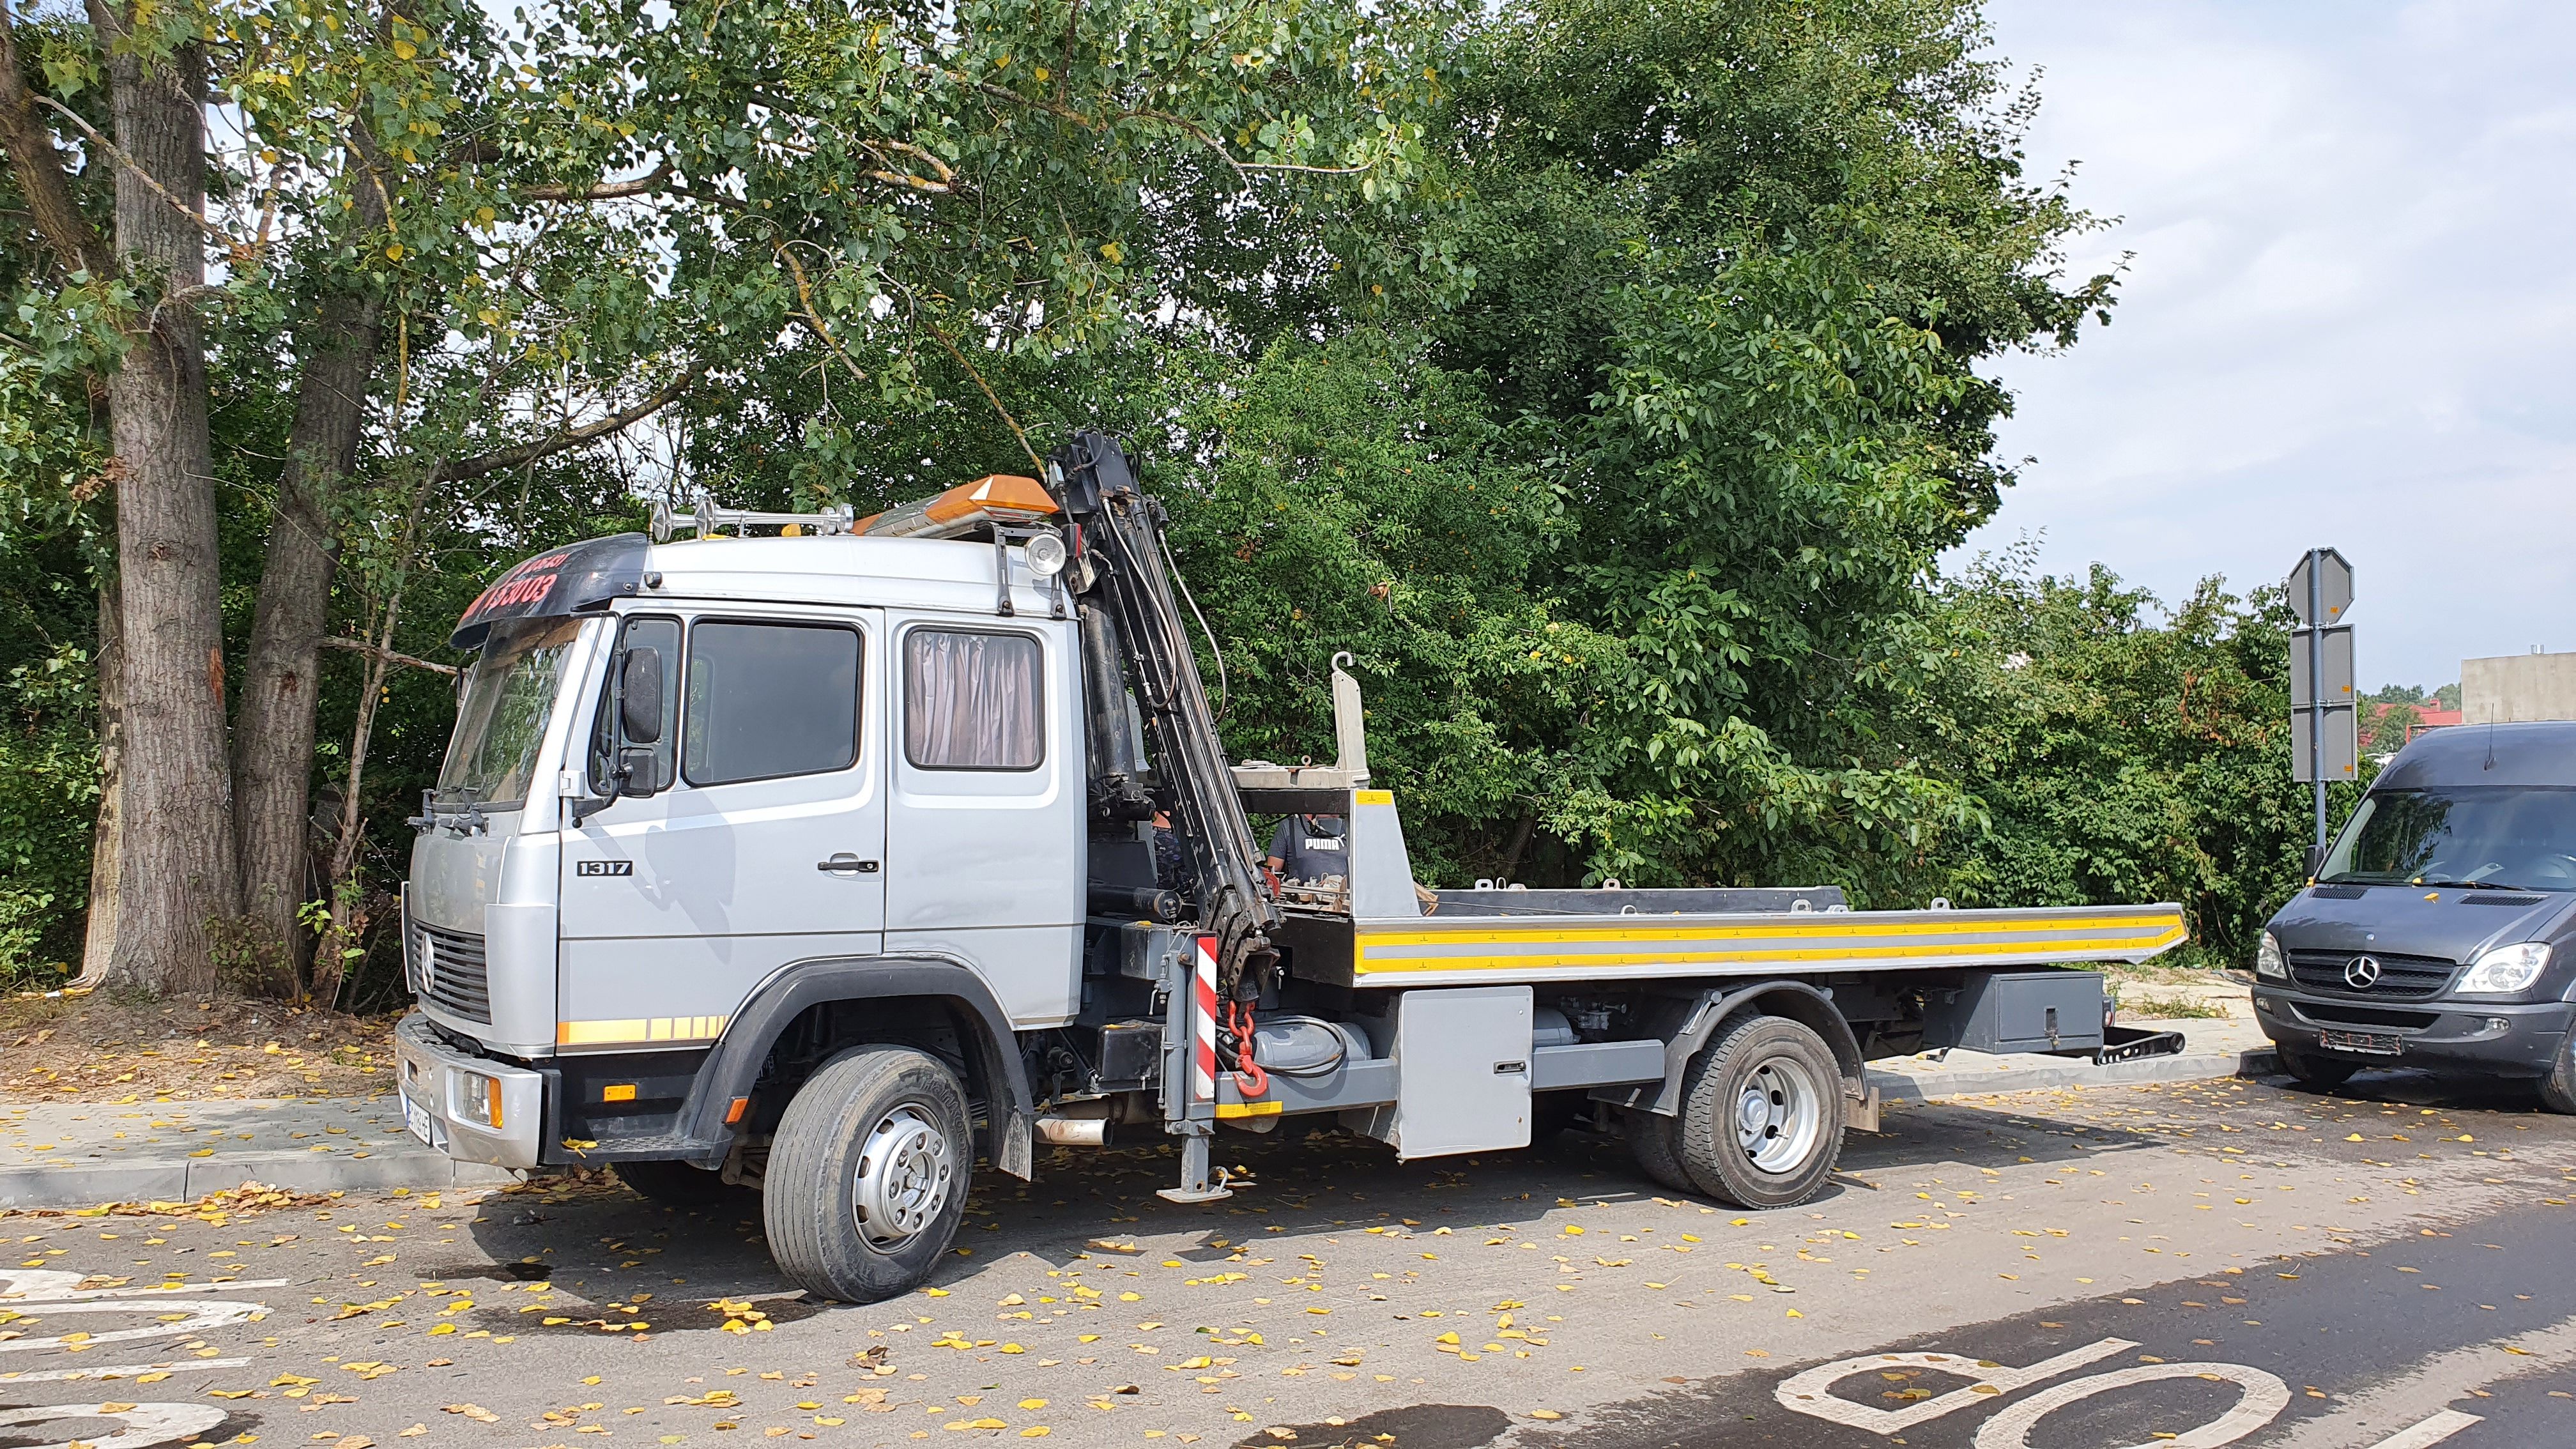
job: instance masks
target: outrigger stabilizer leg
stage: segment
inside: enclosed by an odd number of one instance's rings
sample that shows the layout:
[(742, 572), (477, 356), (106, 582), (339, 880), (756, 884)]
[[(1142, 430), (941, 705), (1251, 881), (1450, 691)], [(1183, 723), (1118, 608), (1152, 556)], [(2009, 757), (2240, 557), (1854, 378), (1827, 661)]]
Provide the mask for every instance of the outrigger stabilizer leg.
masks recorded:
[(1157, 1196), (1177, 1204), (1198, 1204), (1222, 1200), (1232, 1195), (1223, 1168), (1214, 1169), (1218, 1180), (1211, 1184), (1211, 1126), (1206, 1123), (1193, 1121), (1173, 1125), (1173, 1130), (1182, 1134), (1180, 1186), (1159, 1190)]

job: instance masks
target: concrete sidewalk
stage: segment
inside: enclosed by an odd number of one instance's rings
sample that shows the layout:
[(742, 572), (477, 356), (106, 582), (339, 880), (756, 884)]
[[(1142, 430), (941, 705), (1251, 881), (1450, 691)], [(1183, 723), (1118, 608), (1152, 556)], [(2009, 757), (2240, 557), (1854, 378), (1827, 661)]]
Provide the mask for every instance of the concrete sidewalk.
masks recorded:
[(397, 1099), (383, 1097), (140, 1103), (48, 1103), (0, 1105), (0, 1207), (69, 1207), (112, 1202), (186, 1201), (249, 1181), (300, 1191), (436, 1188), (512, 1181), (502, 1170), (452, 1162), (412, 1138), (403, 1128)]
[(2181, 1081), (2268, 1074), (2279, 1069), (2272, 1045), (2255, 1021), (2246, 1018), (2122, 1022), (2146, 1030), (2181, 1032), (2186, 1045), (2180, 1054), (2106, 1065), (2036, 1054), (1995, 1054), (1954, 1050), (1938, 1060), (1927, 1054), (1879, 1062), (1869, 1067), (1869, 1076), (1884, 1100), (1930, 1100), (1957, 1096), (2067, 1087)]

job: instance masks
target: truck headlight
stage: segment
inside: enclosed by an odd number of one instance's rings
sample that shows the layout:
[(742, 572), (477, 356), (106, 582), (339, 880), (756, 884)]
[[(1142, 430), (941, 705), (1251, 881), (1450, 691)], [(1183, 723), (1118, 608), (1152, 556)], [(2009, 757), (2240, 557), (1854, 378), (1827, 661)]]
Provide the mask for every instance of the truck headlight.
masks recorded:
[(2286, 961), (2277, 939), (2267, 931), (2262, 934), (2255, 960), (2255, 971), (2258, 977), (2280, 980), (2286, 980), (2288, 976)]
[(2532, 942), (2500, 947), (2481, 954), (2454, 990), (2461, 993), (2506, 993), (2520, 991), (2530, 986), (2547, 966), (2552, 948), (2546, 943)]
[(459, 1072), (456, 1093), (456, 1106), (459, 1117), (463, 1120), (497, 1130), (502, 1126), (503, 1119), (501, 1082), (495, 1078), (474, 1072)]

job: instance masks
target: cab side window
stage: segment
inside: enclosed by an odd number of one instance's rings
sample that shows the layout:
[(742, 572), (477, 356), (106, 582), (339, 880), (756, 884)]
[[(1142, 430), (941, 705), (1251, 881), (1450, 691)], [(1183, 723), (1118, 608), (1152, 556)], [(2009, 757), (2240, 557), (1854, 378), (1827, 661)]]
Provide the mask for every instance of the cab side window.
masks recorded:
[(702, 786), (843, 770), (856, 763), (858, 753), (860, 635), (847, 626), (759, 621), (701, 620), (690, 630), (682, 759), (687, 782)]
[[(604, 791), (616, 765), (617, 727), (621, 706), (621, 673), (613, 662), (592, 729), (588, 761), (593, 790)], [(654, 616), (629, 616), (624, 622), (615, 658), (634, 651), (649, 650), (661, 655), (663, 680), (677, 679), (683, 629), (677, 619)], [(673, 781), (673, 760), (679, 704), (678, 691), (665, 685), (662, 703), (662, 728), (658, 744), (653, 746), (655, 780), (633, 782), (640, 792), (647, 793), (668, 787)]]
[(955, 770), (1028, 770), (1039, 766), (1043, 757), (1042, 648), (1034, 637), (1016, 633), (916, 628), (904, 636), (906, 757), (915, 768)]

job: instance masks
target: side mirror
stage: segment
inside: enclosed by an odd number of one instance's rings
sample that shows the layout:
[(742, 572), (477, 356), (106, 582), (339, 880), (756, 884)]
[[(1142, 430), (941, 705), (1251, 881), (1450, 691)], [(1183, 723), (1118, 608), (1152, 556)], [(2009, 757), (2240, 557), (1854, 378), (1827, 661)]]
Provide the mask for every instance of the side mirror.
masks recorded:
[(620, 725), (622, 738), (630, 744), (656, 745), (661, 738), (663, 715), (662, 655), (655, 649), (634, 649), (624, 655), (620, 676)]
[(658, 779), (659, 756), (657, 750), (649, 746), (627, 746), (619, 752), (618, 769), (620, 794), (627, 797), (643, 797), (659, 793), (664, 783)]
[(2311, 845), (2306, 849), (2304, 875), (2308, 880), (2314, 880), (2318, 875), (2326, 858), (2327, 848), (2323, 846)]

